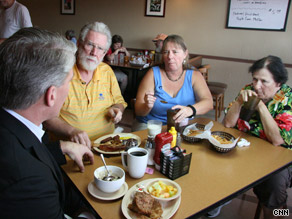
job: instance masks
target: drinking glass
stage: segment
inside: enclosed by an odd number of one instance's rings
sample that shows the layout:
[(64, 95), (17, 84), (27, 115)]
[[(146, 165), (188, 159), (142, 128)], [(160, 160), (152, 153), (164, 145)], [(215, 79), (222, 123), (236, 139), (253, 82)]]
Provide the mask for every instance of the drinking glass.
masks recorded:
[(158, 120), (150, 120), (147, 122), (148, 136), (152, 136), (155, 137), (156, 135), (161, 133), (162, 127), (162, 122)]
[(248, 122), (251, 119), (252, 115), (255, 111), (258, 104), (260, 100), (257, 96), (250, 96), (248, 99), (248, 101), (244, 103), (241, 109), (239, 118), (243, 120)]

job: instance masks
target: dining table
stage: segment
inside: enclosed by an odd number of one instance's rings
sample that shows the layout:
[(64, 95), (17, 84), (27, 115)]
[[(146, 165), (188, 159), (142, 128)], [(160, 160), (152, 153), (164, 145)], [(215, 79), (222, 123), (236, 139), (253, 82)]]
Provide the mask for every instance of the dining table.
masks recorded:
[[(211, 122), (214, 123), (210, 131), (221, 131), (226, 132), (232, 135), (236, 138), (243, 138), (250, 142), (250, 146), (242, 147), (237, 146), (232, 150), (225, 153), (221, 153), (215, 150), (208, 140), (204, 139), (194, 143), (190, 143), (183, 140), (181, 143), (181, 148), (185, 149), (187, 154), (192, 154), (191, 162), (189, 168), (189, 173), (173, 180), (179, 184), (182, 190), (179, 205), (171, 217), (176, 219), (185, 218), (197, 218), (203, 216), (209, 211), (234, 198), (257, 185), (272, 175), (282, 170), (292, 164), (292, 151), (279, 146), (275, 146), (267, 141), (245, 133), (233, 128), (226, 128), (220, 123), (207, 118), (195, 118), (189, 123), (194, 123), (206, 125)], [(74, 161), (67, 159), (67, 164), (61, 166), (71, 182), (96, 213), (100, 218), (127, 218), (122, 209), (123, 203), (126, 200), (122, 197), (114, 200), (102, 200), (91, 195), (88, 189), (89, 184), (93, 183), (95, 169), (103, 165), (99, 153), (95, 151), (94, 160), (94, 164), (87, 164), (85, 167), (85, 172), (81, 173)], [(124, 169), (126, 173), (125, 181), (128, 187), (124, 197), (138, 184), (146, 180), (158, 178), (168, 178), (152, 166), (147, 166), (155, 171), (152, 173), (146, 173), (142, 178), (138, 179), (131, 178), (124, 167), (123, 167), (120, 154), (110, 155), (105, 154), (105, 160), (108, 165), (118, 166)], [(132, 134), (140, 137), (141, 141), (140, 147), (144, 147), (148, 133), (147, 129), (131, 133)], [(162, 132), (166, 131), (167, 127), (163, 125)]]

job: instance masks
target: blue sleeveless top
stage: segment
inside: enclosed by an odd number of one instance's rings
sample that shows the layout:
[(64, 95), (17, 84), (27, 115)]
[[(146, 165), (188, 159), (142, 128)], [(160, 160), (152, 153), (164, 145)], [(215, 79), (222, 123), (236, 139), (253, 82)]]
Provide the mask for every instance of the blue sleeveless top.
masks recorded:
[[(196, 101), (195, 96), (192, 85), (192, 80), (193, 70), (186, 70), (186, 73), (183, 85), (179, 91), (176, 97), (172, 97), (165, 91), (164, 90), (162, 86), (160, 68), (156, 66), (151, 69), (153, 69), (155, 85), (154, 95), (157, 98), (152, 109), (148, 115), (146, 116), (137, 116), (136, 119), (140, 122), (145, 123), (149, 120), (159, 120), (163, 122), (163, 126), (167, 124), (167, 110), (176, 105), (180, 105), (184, 106), (191, 105), (195, 104)], [(161, 103), (161, 100), (168, 102), (166, 103)]]

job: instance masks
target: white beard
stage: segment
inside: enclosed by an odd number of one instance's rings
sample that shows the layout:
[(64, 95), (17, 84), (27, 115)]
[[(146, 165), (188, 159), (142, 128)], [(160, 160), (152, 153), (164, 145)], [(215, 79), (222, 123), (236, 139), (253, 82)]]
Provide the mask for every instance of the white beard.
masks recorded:
[[(79, 64), (86, 70), (91, 71), (95, 70), (100, 63), (100, 62), (96, 57), (92, 56), (87, 56), (84, 52), (83, 50), (79, 50), (78, 53), (78, 64)], [(87, 61), (90, 60), (92, 61)]]

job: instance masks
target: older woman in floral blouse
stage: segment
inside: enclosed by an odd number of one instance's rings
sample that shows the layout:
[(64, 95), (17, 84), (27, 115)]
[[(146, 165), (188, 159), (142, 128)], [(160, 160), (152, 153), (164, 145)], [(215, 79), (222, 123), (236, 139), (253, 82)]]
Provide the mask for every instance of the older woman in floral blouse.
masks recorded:
[[(292, 104), (292, 90), (286, 83), (288, 79), (288, 74), (280, 58), (273, 56), (268, 56), (257, 61), (250, 67), (249, 71), (252, 75), (253, 80), (251, 84), (245, 86), (233, 102), (229, 106), (226, 110), (226, 115), (224, 121), (224, 125), (227, 127), (235, 127), (241, 130), (266, 140), (277, 146), (280, 145), (289, 149), (292, 149), (292, 112), (291, 108)], [(286, 189), (291, 186), (292, 174), (292, 167), (288, 167), (279, 173), (274, 175), (253, 189), (259, 199), (262, 206), (263, 206), (265, 219), (272, 215), (272, 210), (274, 209), (281, 208), (286, 205), (287, 195)], [(240, 111), (242, 106), (251, 96), (257, 96), (260, 100), (255, 112), (249, 121), (244, 121), (239, 118)]]

